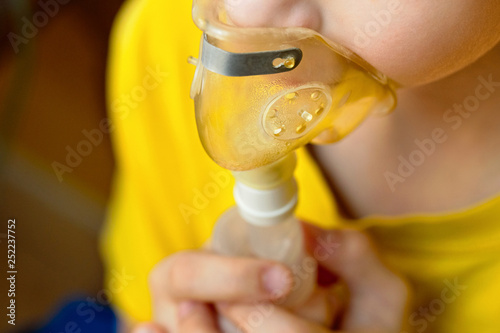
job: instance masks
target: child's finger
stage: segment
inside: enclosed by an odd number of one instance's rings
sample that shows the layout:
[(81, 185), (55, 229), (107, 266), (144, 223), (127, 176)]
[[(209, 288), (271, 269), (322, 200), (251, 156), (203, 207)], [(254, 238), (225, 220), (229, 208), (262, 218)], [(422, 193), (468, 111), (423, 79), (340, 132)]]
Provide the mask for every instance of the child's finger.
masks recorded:
[(152, 323), (143, 323), (138, 325), (133, 328), (132, 333), (167, 333), (167, 331), (160, 326), (156, 324)]
[(230, 304), (225, 303), (216, 305), (218, 310), (245, 333), (270, 333), (283, 332), (306, 333), (333, 333), (333, 332), (321, 326), (297, 316), (278, 306), (268, 303), (251, 304), (237, 303)]
[(292, 272), (282, 264), (271, 261), (252, 258), (246, 258), (226, 257), (211, 253), (196, 251), (185, 251), (176, 254), (158, 264), (150, 275), (150, 287), (155, 298), (170, 298), (176, 300), (191, 299), (208, 302), (219, 301), (230, 301), (247, 302), (276, 299), (282, 297), (288, 293), (292, 286)]
[(195, 301), (182, 301), (178, 307), (178, 333), (190, 333), (194, 332), (203, 333), (218, 333), (217, 324), (216, 325), (214, 314), (207, 304)]
[(351, 289), (352, 286), (373, 285), (374, 280), (385, 279), (390, 279), (395, 276), (381, 261), (378, 257), (376, 252), (369, 239), (365, 234), (354, 230), (324, 230), (308, 224), (303, 224), (307, 234), (309, 251), (314, 255), (320, 265), (330, 271), (336, 274), (346, 282)]

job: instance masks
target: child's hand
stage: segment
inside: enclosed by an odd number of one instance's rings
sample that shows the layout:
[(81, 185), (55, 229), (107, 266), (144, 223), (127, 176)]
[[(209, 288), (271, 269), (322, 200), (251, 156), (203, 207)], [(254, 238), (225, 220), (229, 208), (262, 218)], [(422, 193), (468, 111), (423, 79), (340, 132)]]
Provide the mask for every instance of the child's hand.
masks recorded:
[(247, 302), (270, 301), (286, 294), (291, 288), (291, 272), (286, 266), (269, 260), (246, 258), (227, 257), (204, 251), (183, 251), (166, 258), (157, 265), (150, 274), (150, 288), (153, 300), (153, 313), (154, 321), (165, 328), (167, 332), (217, 332), (216, 328), (214, 312), (207, 303), (222, 302)]
[[(310, 253), (315, 255), (323, 268), (341, 279), (334, 288), (318, 288), (310, 301), (302, 307), (291, 311), (274, 304), (275, 298), (290, 292), (290, 271), (280, 264), (261, 259), (224, 257), (205, 252), (182, 252), (165, 259), (151, 273), (150, 282), (153, 301), (155, 324), (145, 324), (137, 327), (134, 333), (139, 333), (141, 328), (150, 328), (152, 332), (180, 333), (185, 332), (218, 332), (214, 307), (208, 303), (215, 303), (216, 310), (249, 332), (282, 332), (313, 333), (333, 332), (326, 328), (335, 320), (337, 328), (347, 332), (400, 332), (408, 290), (403, 281), (382, 264), (366, 236), (358, 232), (350, 230), (336, 231), (325, 231), (306, 224)], [(343, 282), (349, 290), (348, 299), (335, 292)], [(321, 248), (325, 244), (334, 244), (333, 250)]]

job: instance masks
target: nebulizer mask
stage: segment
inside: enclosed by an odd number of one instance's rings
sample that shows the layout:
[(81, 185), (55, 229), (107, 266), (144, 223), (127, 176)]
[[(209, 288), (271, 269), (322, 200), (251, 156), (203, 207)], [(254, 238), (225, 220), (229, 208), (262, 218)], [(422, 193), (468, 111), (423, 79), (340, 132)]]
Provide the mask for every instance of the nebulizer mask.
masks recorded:
[(222, 0), (196, 0), (193, 7), (193, 17), (196, 24), (203, 32), (200, 55), (190, 96), (195, 100), (196, 118), (201, 142), (212, 159), (225, 168), (232, 170), (247, 170), (268, 164), (309, 142), (323, 144), (338, 141), (358, 126), (369, 114), (390, 112), (395, 106), (395, 96), (388, 79), (356, 55), (345, 48), (332, 42), (310, 29), (297, 27), (287, 28), (242, 28), (231, 24), (230, 11)]
[[(234, 171), (237, 181), (234, 192), (238, 210), (218, 223), (215, 230), (215, 246), (219, 252), (241, 255), (254, 255), (279, 260), (290, 265), (304, 259), (300, 228), (293, 217), (293, 210), (297, 202), (296, 187), (293, 174), (295, 160), (291, 152), (308, 143), (326, 144), (338, 141), (352, 131), (370, 114), (390, 112), (396, 104), (395, 94), (388, 79), (352, 52), (309, 29), (298, 27), (283, 28), (273, 27), (238, 27), (231, 23), (231, 8), (221, 0), (194, 0), (193, 17), (196, 24), (203, 32), (200, 54), (191, 91), (195, 104), (196, 119), (200, 138), (205, 150), (216, 163), (225, 168)], [(314, 283), (307, 282), (307, 290), (294, 300), (304, 299)], [(295, 236), (291, 236), (290, 228), (296, 228)], [(295, 244), (285, 250), (286, 244)], [(280, 242), (281, 235), (286, 239)]]

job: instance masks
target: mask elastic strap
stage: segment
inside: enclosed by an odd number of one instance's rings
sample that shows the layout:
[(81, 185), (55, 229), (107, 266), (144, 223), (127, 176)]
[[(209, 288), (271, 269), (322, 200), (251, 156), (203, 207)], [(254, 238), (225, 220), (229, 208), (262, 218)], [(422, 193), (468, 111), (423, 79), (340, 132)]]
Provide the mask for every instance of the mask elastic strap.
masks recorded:
[(298, 67), (302, 59), (303, 53), (299, 48), (291, 48), (282, 50), (247, 53), (234, 53), (223, 50), (215, 46), (208, 41), (206, 33), (203, 37), (203, 47), (201, 60), (205, 68), (221, 75), (235, 77), (274, 74), (288, 72)]

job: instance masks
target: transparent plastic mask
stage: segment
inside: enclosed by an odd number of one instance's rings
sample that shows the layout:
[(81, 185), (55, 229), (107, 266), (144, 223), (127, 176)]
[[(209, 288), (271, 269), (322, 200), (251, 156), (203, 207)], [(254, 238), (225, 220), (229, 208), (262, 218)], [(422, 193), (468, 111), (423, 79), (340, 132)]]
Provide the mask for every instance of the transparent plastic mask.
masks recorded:
[(278, 160), (299, 147), (309, 143), (324, 144), (338, 141), (352, 131), (371, 113), (387, 113), (395, 107), (396, 99), (392, 85), (388, 79), (350, 51), (328, 40), (314, 31), (306, 28), (243, 28), (232, 25), (228, 13), (231, 9), (220, 0), (194, 0), (193, 17), (196, 24), (203, 32), (200, 54), (191, 91), (195, 104), (196, 119), (200, 138), (205, 149), (212, 159), (224, 168), (232, 170), (250, 170)]

